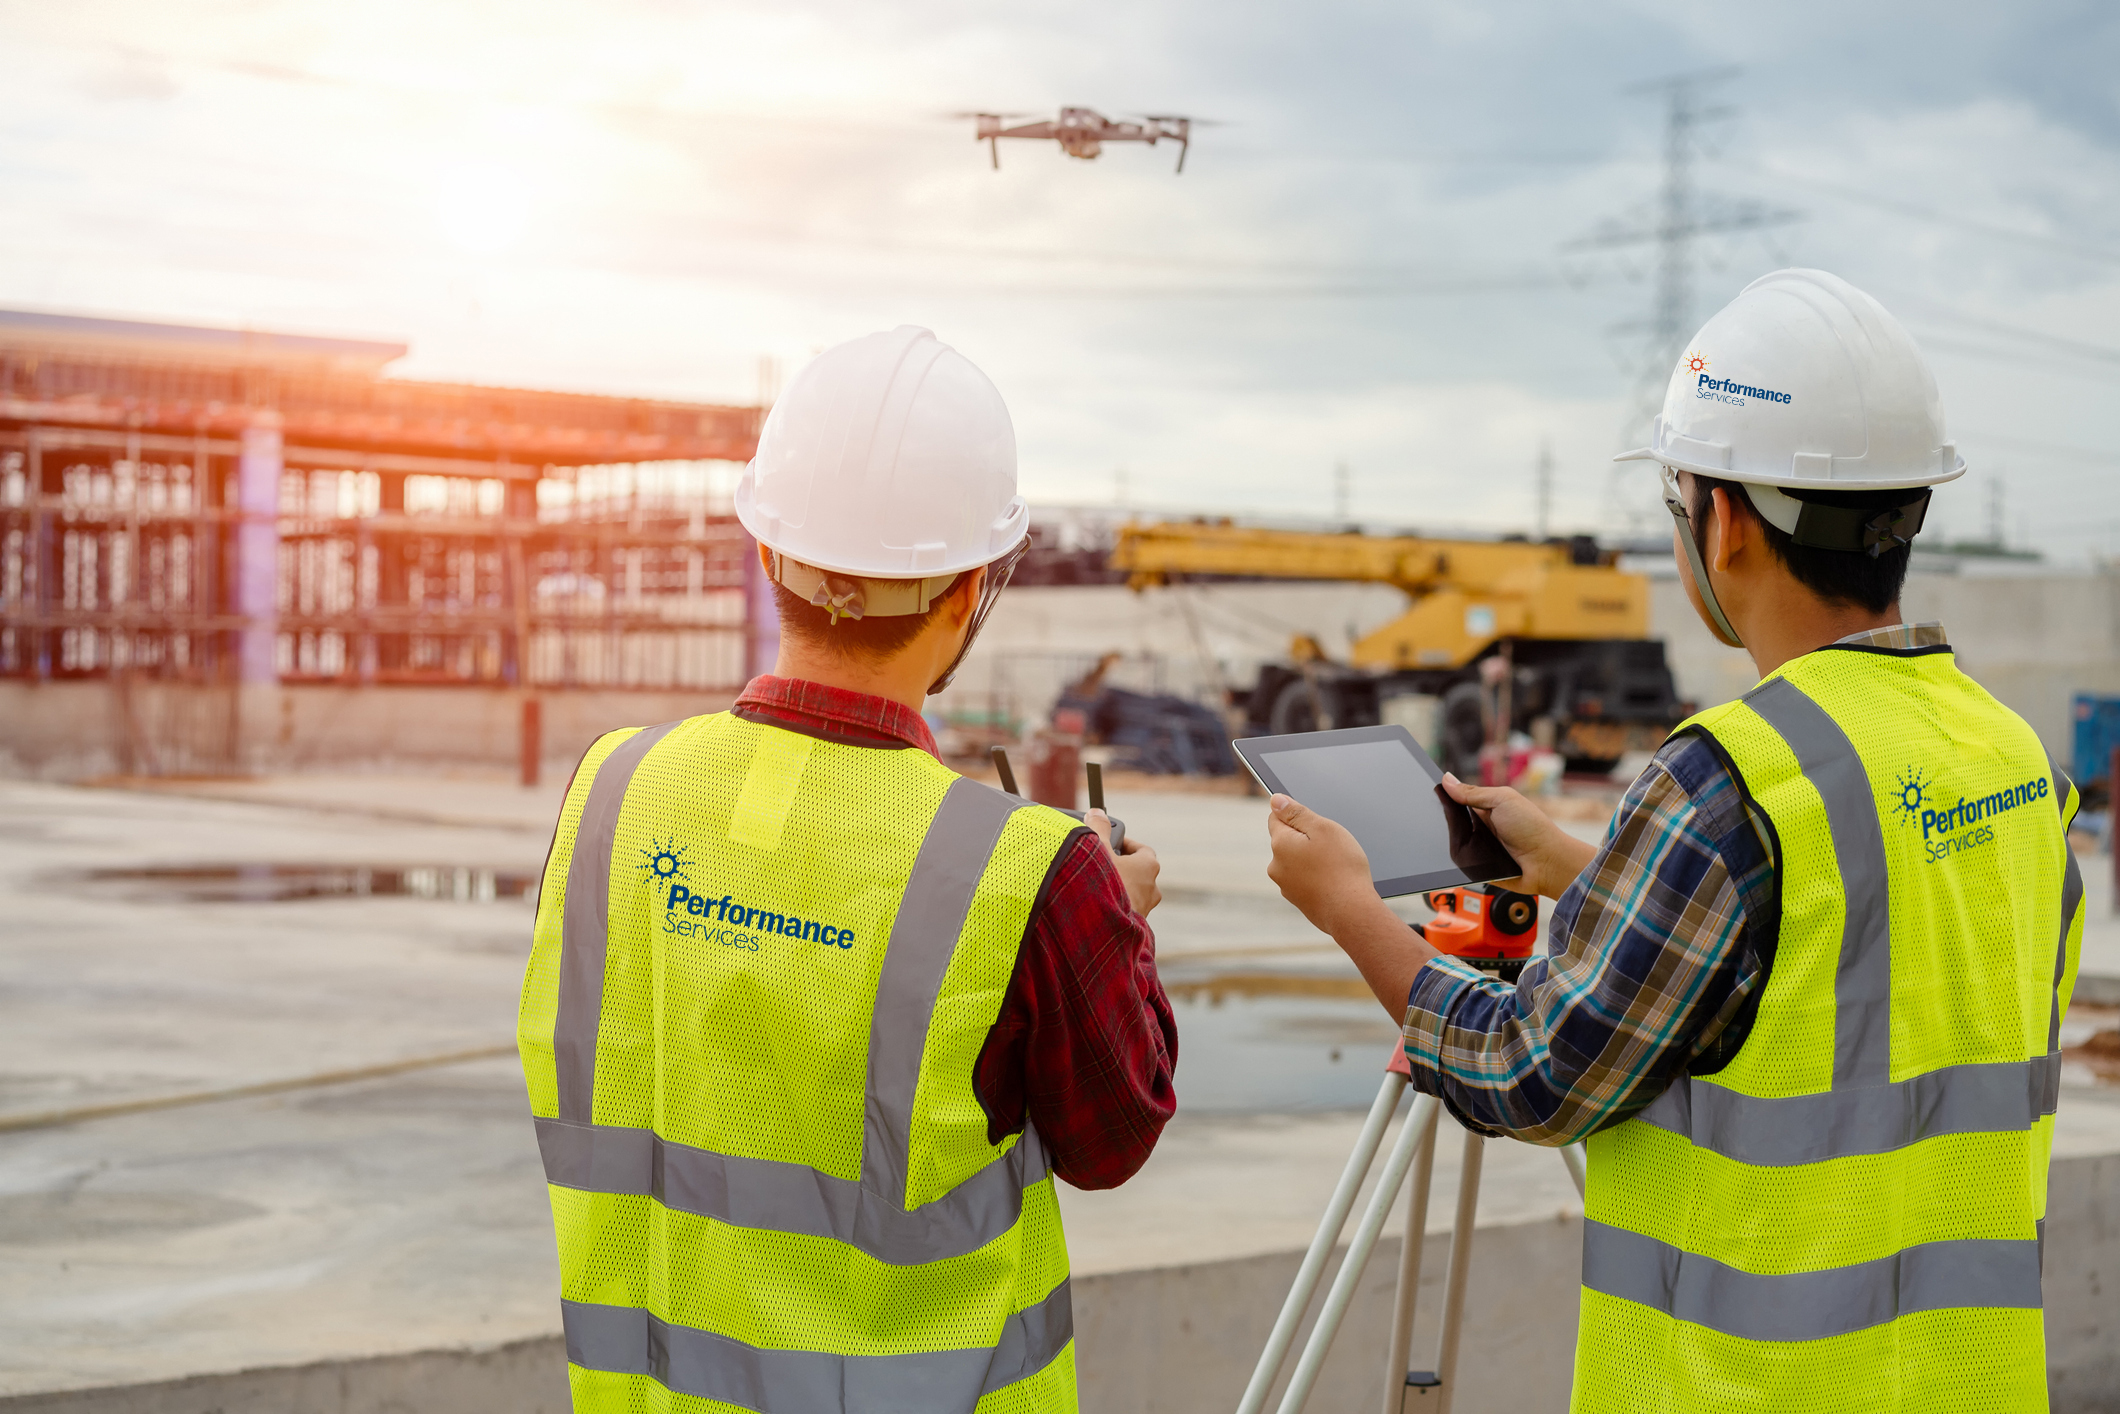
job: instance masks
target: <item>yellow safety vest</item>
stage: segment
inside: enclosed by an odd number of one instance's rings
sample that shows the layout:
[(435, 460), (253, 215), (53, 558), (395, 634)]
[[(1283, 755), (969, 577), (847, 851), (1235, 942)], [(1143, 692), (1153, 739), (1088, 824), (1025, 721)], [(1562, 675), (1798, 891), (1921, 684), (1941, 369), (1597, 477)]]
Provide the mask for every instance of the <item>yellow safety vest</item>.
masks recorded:
[(1595, 1412), (2044, 1410), (2048, 1406), (2040, 1278), (2047, 1171), (2059, 1077), (2059, 1032), (2080, 945), (2082, 884), (2065, 838), (2077, 795), (2028, 726), (1958, 670), (1948, 647), (1888, 650), (1833, 646), (1793, 660), (1737, 701), (1699, 714), (1682, 727), (1711, 741), (1774, 833), (1780, 916), (1768, 978), (1748, 1037), (1724, 1070), (1682, 1077), (1637, 1117), (1591, 1138), (1574, 1409)]
[(1075, 1410), (1069, 1267), (1048, 1160), (1034, 1127), (990, 1145), (972, 1068), (1003, 1001), (1033, 903), (1077, 822), (955, 775), (923, 752), (845, 746), (720, 714), (603, 736), (587, 755), (567, 796), (544, 877), (518, 1035), (559, 1241), (564, 1327), (576, 1410), (737, 1410), (771, 1414)]

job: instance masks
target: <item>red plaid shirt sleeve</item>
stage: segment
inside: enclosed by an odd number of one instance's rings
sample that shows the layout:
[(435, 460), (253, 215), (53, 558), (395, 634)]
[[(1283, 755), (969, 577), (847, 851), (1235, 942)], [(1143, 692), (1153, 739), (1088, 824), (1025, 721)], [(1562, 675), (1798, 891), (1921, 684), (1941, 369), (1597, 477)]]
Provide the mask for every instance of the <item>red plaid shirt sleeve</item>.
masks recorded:
[(1176, 1106), (1172, 1080), (1178, 1048), (1174, 1014), (1155, 970), (1153, 937), (1146, 920), (1134, 913), (1108, 850), (1086, 832), (1069, 845), (1030, 921), (1001, 1013), (977, 1061), (974, 1085), (989, 1114), (992, 1140), (1021, 1128), (1026, 1115), (1036, 1124), (1061, 1177), (1082, 1190), (1116, 1187), (1145, 1163)]
[[(1133, 911), (1111, 856), (1093, 835), (1083, 833), (1065, 848), (1027, 924), (1014, 975), (974, 1069), (974, 1088), (988, 1114), (993, 1142), (1034, 1122), (1060, 1176), (1080, 1189), (1117, 1187), (1140, 1170), (1176, 1107), (1172, 1080), (1178, 1048), (1174, 1014), (1155, 970), (1153, 936), (1146, 921)], [(932, 733), (916, 712), (893, 701), (821, 684), (767, 675), (753, 680), (734, 705), (738, 716), (843, 743), (889, 749), (911, 747), (937, 754)]]

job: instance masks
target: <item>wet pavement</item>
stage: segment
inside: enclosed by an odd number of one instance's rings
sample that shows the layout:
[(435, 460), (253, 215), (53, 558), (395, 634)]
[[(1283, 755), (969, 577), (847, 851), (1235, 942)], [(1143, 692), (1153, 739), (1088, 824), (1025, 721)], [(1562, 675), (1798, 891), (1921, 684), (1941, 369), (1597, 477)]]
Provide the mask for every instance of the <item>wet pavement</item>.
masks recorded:
[(81, 892), (103, 899), (123, 897), (135, 902), (169, 905), (200, 903), (269, 903), (303, 899), (406, 897), (442, 902), (490, 902), (530, 898), (539, 881), (535, 873), (456, 865), (355, 865), (282, 862), (129, 868), (98, 868), (50, 876), (45, 882), (60, 886), (75, 884)]
[[(485, 782), (455, 806), (446, 783), (408, 783), (416, 813), (367, 778), (343, 798), (313, 780), (219, 797), (0, 782), (0, 976), (8, 1023), (0, 1029), (0, 1394), (545, 1335), (556, 1327), (551, 1235), (521, 1080), (509, 1050), (532, 907), (511, 889), (540, 866), (557, 794)], [(1160, 961), (1181, 1025), (1180, 1116), (1139, 1178), (1113, 1193), (1063, 1193), (1071, 1247), (1084, 1274), (1290, 1250), (1306, 1240), (1378, 1084), (1396, 1029), (1347, 964), (1264, 880), (1263, 803), (1241, 797), (1115, 795), (1112, 808), (1164, 853), (1167, 903), (1155, 915)], [(2120, 1012), (2077, 1008), (2064, 1039), (2072, 1048), (2058, 1152), (2120, 1152), (2120, 1105), (2098, 1081), (2091, 1038), (2120, 1022)], [(1554, 1156), (1508, 1143), (1491, 1148), (1483, 1214), (1497, 1221), (1570, 1209), (1573, 1193)], [(1430, 1226), (1448, 1225), (1447, 1145)], [(2102, 915), (2086, 956), (2108, 937)]]

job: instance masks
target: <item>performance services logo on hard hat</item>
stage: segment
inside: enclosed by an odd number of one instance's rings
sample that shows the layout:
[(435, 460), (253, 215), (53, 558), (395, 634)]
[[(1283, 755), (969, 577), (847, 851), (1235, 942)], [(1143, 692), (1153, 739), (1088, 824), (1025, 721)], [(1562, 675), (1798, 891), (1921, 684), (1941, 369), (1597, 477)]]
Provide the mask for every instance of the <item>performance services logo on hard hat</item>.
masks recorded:
[(1742, 408), (1748, 399), (1783, 404), (1793, 402), (1793, 396), (1786, 392), (1747, 385), (1728, 378), (1718, 378), (1705, 371), (1708, 361), (1696, 354), (1687, 359), (1689, 370), (1697, 373), (1695, 398), (1717, 401)]

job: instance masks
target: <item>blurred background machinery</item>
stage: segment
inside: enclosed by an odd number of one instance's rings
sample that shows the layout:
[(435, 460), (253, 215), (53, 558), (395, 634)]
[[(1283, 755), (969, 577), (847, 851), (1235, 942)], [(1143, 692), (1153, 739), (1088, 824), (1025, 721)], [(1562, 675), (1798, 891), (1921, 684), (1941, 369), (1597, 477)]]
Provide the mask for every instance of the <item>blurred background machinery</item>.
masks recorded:
[(1474, 779), (1484, 747), (1508, 751), (1510, 737), (1522, 734), (1539, 750), (1556, 752), (1574, 769), (1608, 770), (1630, 751), (1652, 750), (1684, 715), (1660, 639), (1650, 638), (1647, 578), (1624, 571), (1589, 537), (1488, 542), (1239, 527), (1224, 521), (1129, 523), (1116, 532), (1110, 563), (1138, 589), (1190, 579), (1245, 578), (1371, 582), (1396, 586), (1412, 601), (1404, 614), (1357, 639), (1345, 662), (1333, 660), (1313, 637), (1297, 637), (1286, 663), (1266, 665), (1249, 691), (1239, 690), (1249, 735), (1392, 723), (1404, 725), (1449, 768)]

